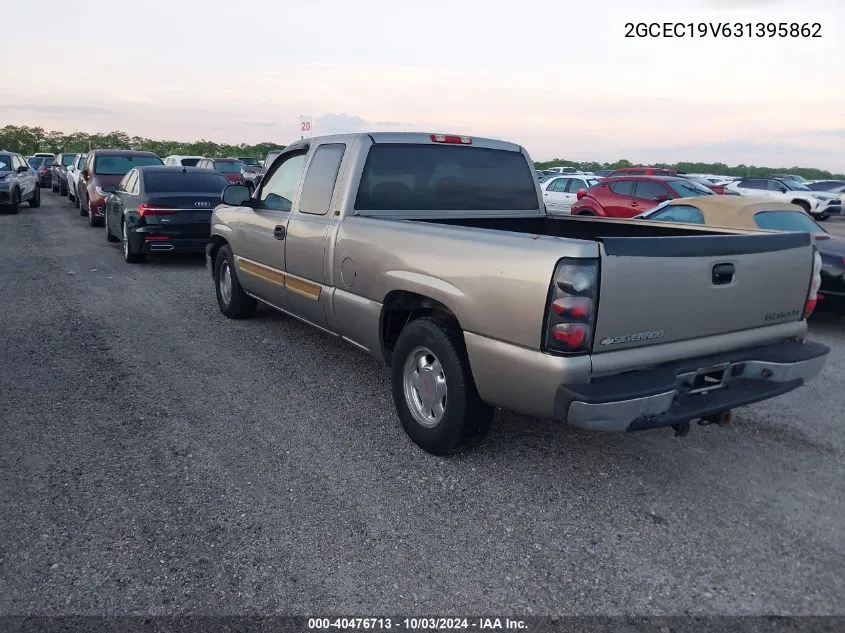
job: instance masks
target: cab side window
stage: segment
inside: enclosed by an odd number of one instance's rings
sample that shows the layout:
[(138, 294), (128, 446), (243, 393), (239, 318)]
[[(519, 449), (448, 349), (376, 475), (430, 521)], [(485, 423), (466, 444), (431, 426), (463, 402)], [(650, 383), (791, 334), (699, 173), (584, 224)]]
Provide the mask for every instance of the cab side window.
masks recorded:
[(262, 184), (258, 198), (259, 206), (268, 209), (283, 211), (291, 211), (293, 200), (303, 171), (307, 154), (304, 151), (286, 156), (282, 155), (273, 163), (274, 170)]
[(333, 195), (340, 167), (346, 148), (344, 144), (339, 143), (335, 144), (327, 144), (319, 146), (311, 159), (304, 182), (299, 207), (299, 211), (307, 214), (324, 215), (328, 212)]

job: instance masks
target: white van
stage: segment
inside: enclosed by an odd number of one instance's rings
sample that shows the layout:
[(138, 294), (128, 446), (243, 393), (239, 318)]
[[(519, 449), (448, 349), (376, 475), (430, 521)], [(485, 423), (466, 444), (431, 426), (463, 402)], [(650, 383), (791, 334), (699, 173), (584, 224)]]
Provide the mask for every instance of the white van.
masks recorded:
[(189, 156), (169, 155), (164, 160), (164, 166), (181, 166), (190, 167), (196, 166), (199, 161), (206, 158), (202, 156)]

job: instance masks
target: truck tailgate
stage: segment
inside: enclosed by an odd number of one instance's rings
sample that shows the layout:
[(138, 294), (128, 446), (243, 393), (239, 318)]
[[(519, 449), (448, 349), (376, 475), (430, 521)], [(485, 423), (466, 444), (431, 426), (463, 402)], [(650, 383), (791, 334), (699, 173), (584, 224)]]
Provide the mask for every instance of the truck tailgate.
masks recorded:
[(801, 319), (812, 277), (814, 250), (811, 237), (808, 233), (779, 233), (771, 234), (638, 238), (602, 238), (601, 271), (597, 317), (592, 352), (599, 353), (684, 340), (762, 327)]

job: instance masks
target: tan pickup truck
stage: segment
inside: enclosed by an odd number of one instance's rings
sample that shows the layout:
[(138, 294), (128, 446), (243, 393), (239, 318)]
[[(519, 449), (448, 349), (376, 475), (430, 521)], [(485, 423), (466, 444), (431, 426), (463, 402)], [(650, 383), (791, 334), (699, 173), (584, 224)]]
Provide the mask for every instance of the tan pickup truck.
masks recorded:
[(221, 312), (232, 319), (251, 316), (259, 301), (309, 323), (380, 358), (390, 366), (394, 402), (403, 427), (419, 447), (441, 455), (473, 444), (488, 431), (495, 406), (588, 429), (625, 432), (668, 426), (685, 435), (692, 421), (721, 422), (732, 408), (784, 394), (819, 374), (830, 348), (806, 340), (806, 317), (814, 308), (821, 263), (809, 234), (744, 232), (680, 224), (546, 215), (531, 159), (519, 145), (483, 138), (435, 134), (377, 133), (320, 137), (299, 141), (283, 150), (253, 195), (245, 186), (228, 186), (212, 218), (211, 240), (206, 251)]

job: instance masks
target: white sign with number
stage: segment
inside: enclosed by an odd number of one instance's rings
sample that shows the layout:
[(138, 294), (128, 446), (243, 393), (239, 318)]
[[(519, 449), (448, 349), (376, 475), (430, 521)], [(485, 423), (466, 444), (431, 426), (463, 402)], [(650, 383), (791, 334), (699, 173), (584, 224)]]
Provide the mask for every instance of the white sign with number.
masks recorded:
[(308, 116), (300, 116), (299, 121), (300, 135), (303, 137), (310, 137), (312, 134), (312, 117)]

